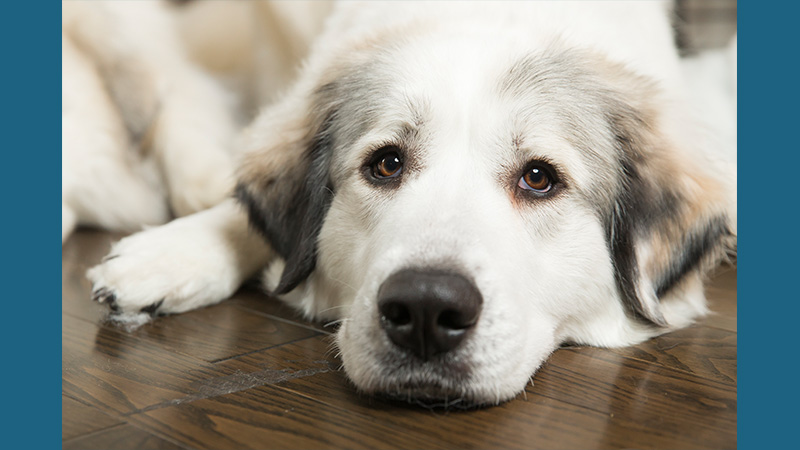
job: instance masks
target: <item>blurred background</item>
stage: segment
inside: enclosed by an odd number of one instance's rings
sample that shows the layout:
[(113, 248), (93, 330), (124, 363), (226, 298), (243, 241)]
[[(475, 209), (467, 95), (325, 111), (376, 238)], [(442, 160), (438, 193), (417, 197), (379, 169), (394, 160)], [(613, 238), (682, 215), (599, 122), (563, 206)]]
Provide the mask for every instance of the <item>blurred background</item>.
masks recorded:
[(676, 0), (675, 10), (676, 14), (676, 38), (683, 55), (691, 55), (700, 50), (723, 47), (727, 45), (736, 32), (737, 28), (737, 0)]

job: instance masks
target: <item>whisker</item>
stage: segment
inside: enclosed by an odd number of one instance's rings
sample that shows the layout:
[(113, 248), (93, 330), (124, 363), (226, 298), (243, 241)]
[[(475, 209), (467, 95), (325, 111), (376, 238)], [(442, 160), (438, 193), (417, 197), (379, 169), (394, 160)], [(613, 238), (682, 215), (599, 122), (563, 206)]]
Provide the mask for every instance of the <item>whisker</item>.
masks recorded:
[(320, 314), (335, 310), (336, 309), (345, 308), (348, 306), (346, 305), (336, 305), (338, 306), (334, 306), (318, 311), (319, 315)]
[(353, 286), (337, 278), (330, 275), (328, 277), (332, 280), (345, 286), (349, 288), (355, 292), (357, 289)]
[(346, 319), (337, 319), (339, 320), (334, 320), (323, 324), (324, 327), (327, 327), (335, 325), (340, 324), (346, 321)]

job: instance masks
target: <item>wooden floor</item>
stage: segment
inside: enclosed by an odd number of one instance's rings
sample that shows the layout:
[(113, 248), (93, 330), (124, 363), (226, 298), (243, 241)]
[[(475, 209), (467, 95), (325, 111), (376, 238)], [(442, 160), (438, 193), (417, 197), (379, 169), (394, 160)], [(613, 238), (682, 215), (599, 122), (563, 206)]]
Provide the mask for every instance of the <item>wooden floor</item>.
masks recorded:
[(731, 268), (719, 270), (707, 292), (715, 314), (695, 326), (625, 349), (566, 348), (556, 351), (520, 397), (497, 407), (471, 411), (432, 411), (360, 396), (348, 382), (330, 348), (332, 330), (300, 320), (289, 309), (253, 289), (243, 289), (230, 300), (213, 307), (159, 319), (132, 332), (104, 321), (105, 308), (92, 302), (85, 270), (103, 257), (115, 236), (97, 231), (80, 231), (69, 239), (62, 249), (62, 369), (63, 449), (316, 448), (735, 448), (737, 443), (737, 360), (736, 271)]

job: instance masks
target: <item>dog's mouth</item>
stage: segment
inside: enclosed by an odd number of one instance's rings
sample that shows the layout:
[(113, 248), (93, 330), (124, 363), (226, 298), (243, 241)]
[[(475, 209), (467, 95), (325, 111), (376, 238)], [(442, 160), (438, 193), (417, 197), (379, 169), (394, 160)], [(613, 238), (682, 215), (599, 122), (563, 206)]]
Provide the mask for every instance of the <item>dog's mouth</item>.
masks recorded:
[(476, 401), (469, 388), (469, 372), (461, 370), (455, 370), (451, 364), (415, 364), (411, 363), (394, 369), (392, 377), (385, 378), (380, 387), (373, 392), (375, 396), (393, 402), (404, 403), (429, 409), (471, 409), (484, 406), (484, 402)]
[(393, 357), (393, 363), (382, 367), (381, 374), (373, 377), (370, 383), (361, 387), (362, 391), (375, 397), (395, 403), (403, 404), (435, 410), (470, 410), (499, 405), (514, 398), (519, 392), (511, 393), (494, 385), (492, 381), (475, 379), (468, 361), (454, 361), (448, 357), (436, 362), (430, 361), (423, 363), (410, 358), (403, 363)]
[(472, 370), (468, 359), (464, 354), (452, 353), (438, 355), (428, 361), (423, 361), (405, 351), (394, 348), (382, 360), (380, 374), (372, 378), (373, 384), (364, 390), (375, 397), (392, 402), (430, 409), (453, 410), (464, 410), (481, 408), (493, 404), (473, 391)]
[(472, 410), (486, 407), (493, 406), (485, 402), (480, 402), (455, 393), (446, 394), (434, 388), (426, 387), (402, 387), (395, 391), (376, 394), (377, 397), (393, 403), (400, 403), (432, 410)]

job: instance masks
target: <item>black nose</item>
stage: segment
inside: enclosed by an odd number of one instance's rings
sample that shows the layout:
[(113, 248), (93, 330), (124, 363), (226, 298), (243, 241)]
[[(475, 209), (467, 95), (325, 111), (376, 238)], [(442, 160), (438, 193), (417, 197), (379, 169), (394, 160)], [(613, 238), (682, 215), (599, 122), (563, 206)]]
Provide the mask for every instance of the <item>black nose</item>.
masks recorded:
[(388, 336), (395, 345), (409, 350), (423, 360), (427, 360), (435, 355), (452, 350), (458, 346), (477, 322), (482, 307), (482, 296), (472, 282), (460, 275), (447, 272), (413, 269), (406, 269), (398, 272), (389, 277), (380, 287), (378, 295), (378, 306), (381, 317), (381, 324)]

